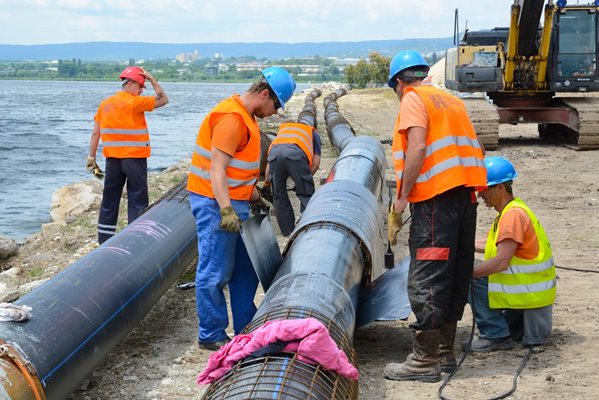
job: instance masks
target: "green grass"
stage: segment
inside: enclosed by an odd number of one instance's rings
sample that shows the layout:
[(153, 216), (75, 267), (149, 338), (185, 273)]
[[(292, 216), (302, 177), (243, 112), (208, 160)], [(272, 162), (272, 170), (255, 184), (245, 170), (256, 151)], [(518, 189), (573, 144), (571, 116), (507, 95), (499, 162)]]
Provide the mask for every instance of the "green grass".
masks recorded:
[(29, 276), (34, 278), (37, 277), (41, 276), (44, 270), (42, 267), (37, 267), (28, 271)]

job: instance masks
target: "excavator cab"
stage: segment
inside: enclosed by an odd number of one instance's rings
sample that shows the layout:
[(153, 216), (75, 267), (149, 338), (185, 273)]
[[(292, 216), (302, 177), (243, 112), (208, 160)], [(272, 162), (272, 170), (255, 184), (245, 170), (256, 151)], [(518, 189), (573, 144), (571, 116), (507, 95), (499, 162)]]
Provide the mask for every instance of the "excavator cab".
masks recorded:
[(499, 45), (507, 41), (508, 28), (495, 28), (491, 30), (477, 31), (470, 31), (466, 30), (457, 47), (446, 50), (445, 76), (446, 80), (445, 84), (448, 89), (464, 92), (495, 92), (503, 89), (503, 81), (499, 55)]
[(445, 57), (445, 84), (446, 88), (460, 92), (495, 92), (503, 89), (503, 81), (500, 54), (501, 43), (507, 42), (509, 28), (495, 28), (490, 30), (472, 31), (465, 29), (463, 36), (459, 38), (459, 19), (458, 12), (456, 8), (454, 26), (454, 47), (447, 50)]
[[(558, 140), (577, 149), (599, 149), (599, 96), (579, 96), (580, 93), (599, 92), (599, 71), (597, 64), (599, 53), (597, 46), (599, 30), (599, 0), (595, 0), (590, 4), (569, 5), (566, 0), (514, 0), (511, 7), (509, 28), (497, 28), (490, 30), (465, 33), (462, 39), (458, 40), (458, 14), (456, 9), (454, 29), (454, 47), (446, 50), (445, 67), (445, 85), (447, 89), (465, 93), (484, 92), (485, 96), (462, 96), (468, 99), (465, 104), (480, 139), (488, 150), (499, 146), (499, 124), (537, 123), (541, 139)], [(568, 97), (567, 93), (577, 93)]]
[(597, 45), (598, 20), (597, 15), (597, 7), (591, 6), (580, 6), (576, 5), (560, 9), (554, 16), (553, 32), (549, 57), (547, 76), (550, 90), (556, 92), (586, 92), (599, 90), (599, 71), (597, 67), (598, 52)]

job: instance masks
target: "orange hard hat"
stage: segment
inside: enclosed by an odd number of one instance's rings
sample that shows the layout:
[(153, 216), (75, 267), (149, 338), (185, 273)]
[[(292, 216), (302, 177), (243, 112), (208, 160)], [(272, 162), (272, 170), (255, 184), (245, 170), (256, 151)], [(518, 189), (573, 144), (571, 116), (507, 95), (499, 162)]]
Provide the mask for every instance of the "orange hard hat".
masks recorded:
[(141, 85), (144, 89), (146, 87), (145, 84), (145, 77), (142, 73), (142, 69), (140, 67), (134, 66), (130, 66), (126, 68), (125, 68), (121, 74), (120, 77), (121, 80), (129, 79), (134, 81)]

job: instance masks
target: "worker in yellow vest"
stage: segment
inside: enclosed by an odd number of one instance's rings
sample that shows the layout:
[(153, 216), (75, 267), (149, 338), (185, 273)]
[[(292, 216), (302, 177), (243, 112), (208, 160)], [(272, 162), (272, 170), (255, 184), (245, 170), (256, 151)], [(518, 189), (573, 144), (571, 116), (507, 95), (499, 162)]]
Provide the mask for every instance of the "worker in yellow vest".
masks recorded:
[(413, 351), (404, 363), (389, 363), (383, 373), (387, 379), (435, 382), (440, 380), (439, 356), (455, 358), (453, 350), (457, 321), (462, 318), (473, 268), (477, 202), (475, 189), (486, 186), (486, 172), (483, 160), (483, 150), (462, 101), (454, 96), (431, 86), (422, 85), (430, 66), (416, 50), (400, 51), (391, 61), (388, 85), (392, 88), (400, 101), (400, 107), (394, 128), (392, 152), (397, 188), (397, 196), (389, 215), (389, 241), (395, 245), (402, 222), (401, 215), (409, 203), (412, 218), (409, 233), (410, 264), (408, 278), (408, 295), (416, 320), (410, 326), (413, 331)]
[(283, 236), (289, 236), (295, 227), (295, 214), (288, 195), (287, 186), (287, 179), (291, 178), (295, 186), (295, 193), (300, 202), (300, 213), (301, 215), (315, 191), (313, 176), (320, 166), (321, 154), (321, 142), (319, 134), (315, 128), (309, 125), (301, 123), (284, 123), (279, 126), (279, 131), (269, 148), (268, 159), (268, 165), (264, 186), (271, 186), (274, 209), (277, 221)]
[(200, 349), (215, 350), (231, 340), (226, 331), (229, 324), (227, 306), (223, 289), (228, 285), (232, 312), (234, 333), (238, 335), (252, 319), (256, 311), (254, 301), (258, 280), (240, 234), (242, 222), (249, 217), (250, 202), (259, 203), (263, 201), (256, 187), (260, 171), (260, 129), (256, 118), (264, 118), (276, 113), (292, 96), (296, 86), (295, 81), (285, 69), (278, 67), (269, 67), (261, 71), (262, 78), (256, 82), (242, 95), (234, 95), (218, 103), (203, 120), (199, 130), (188, 176), (188, 188), (191, 209), (196, 220), (199, 258), (196, 274), (196, 304), (199, 323), (198, 330), (198, 344)]
[[(129, 66), (121, 74), (122, 90), (102, 101), (94, 118), (95, 122), (91, 138), (86, 168), (98, 178), (102, 178), (104, 174), (96, 162), (96, 154), (100, 138), (102, 139), (103, 153), (106, 159), (104, 187), (98, 223), (98, 240), (101, 244), (115, 235), (117, 224), (120, 199), (124, 185), (127, 184), (128, 211), (128, 224), (132, 223), (148, 205), (147, 160), (151, 153), (149, 132), (144, 114), (169, 103), (165, 92), (152, 74), (137, 66)], [(141, 96), (145, 86), (146, 79), (150, 81), (156, 96)]]
[(513, 195), (512, 180), (518, 176), (511, 162), (500, 156), (484, 158), (487, 169), (488, 189), (479, 194), (487, 207), (492, 207), (499, 213), (490, 230), (485, 244), (481, 242), (477, 243), (477, 251), (484, 251), (484, 262), (476, 265), (473, 272), (473, 291), (471, 299), (478, 329), (478, 338), (472, 342), (471, 350), (475, 352), (487, 352), (495, 350), (506, 350), (513, 347), (514, 339), (522, 339), (523, 345), (539, 345), (545, 343), (552, 331), (552, 313), (556, 292), (556, 276), (551, 247), (545, 231), (535, 215), (523, 201)]

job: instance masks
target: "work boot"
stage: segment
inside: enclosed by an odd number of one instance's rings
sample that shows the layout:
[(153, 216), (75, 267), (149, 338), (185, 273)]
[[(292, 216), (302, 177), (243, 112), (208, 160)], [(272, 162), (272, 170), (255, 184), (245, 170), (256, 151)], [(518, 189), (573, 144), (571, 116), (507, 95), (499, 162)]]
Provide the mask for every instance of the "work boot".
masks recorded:
[(209, 350), (214, 351), (218, 350), (222, 347), (224, 346), (231, 341), (231, 338), (227, 336), (225, 339), (219, 341), (213, 342), (198, 341), (198, 347), (203, 350)]
[(453, 321), (451, 322), (445, 322), (439, 329), (440, 333), (439, 356), (439, 361), (441, 372), (447, 373), (451, 373), (455, 370), (457, 363), (454, 351), (454, 344), (457, 326), (457, 321)]
[(468, 348), (468, 342), (463, 343), (462, 347), (463, 351), (483, 353), (498, 350), (509, 350), (514, 347), (514, 343), (510, 335), (506, 337), (495, 339), (491, 339), (479, 338), (473, 341), (470, 348)]
[(392, 380), (404, 381), (405, 380), (415, 380), (425, 382), (437, 382), (441, 379), (439, 363), (439, 329), (433, 330), (413, 330), (413, 353), (409, 354), (405, 362), (401, 364), (397, 363), (390, 363), (385, 367), (384, 374), (385, 378)]

